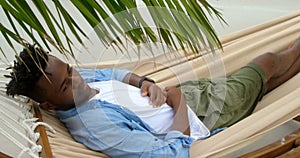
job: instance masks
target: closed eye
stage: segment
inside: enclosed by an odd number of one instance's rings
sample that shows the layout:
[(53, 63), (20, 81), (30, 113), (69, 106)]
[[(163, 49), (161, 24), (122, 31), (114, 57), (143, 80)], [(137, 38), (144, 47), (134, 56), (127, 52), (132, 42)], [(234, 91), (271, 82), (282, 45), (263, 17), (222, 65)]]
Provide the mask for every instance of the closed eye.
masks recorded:
[[(69, 77), (65, 78), (62, 84), (61, 83), (61, 88), (59, 88), (63, 91), (61, 92), (65, 92), (67, 88), (68, 82), (67, 84), (68, 80), (67, 78)], [(70, 76), (72, 76), (73, 69), (70, 65), (69, 67), (69, 64), (67, 64), (67, 68), (66, 72), (67, 70), (67, 75)]]
[(67, 88), (67, 87), (66, 85), (63, 89), (63, 92), (65, 92)]

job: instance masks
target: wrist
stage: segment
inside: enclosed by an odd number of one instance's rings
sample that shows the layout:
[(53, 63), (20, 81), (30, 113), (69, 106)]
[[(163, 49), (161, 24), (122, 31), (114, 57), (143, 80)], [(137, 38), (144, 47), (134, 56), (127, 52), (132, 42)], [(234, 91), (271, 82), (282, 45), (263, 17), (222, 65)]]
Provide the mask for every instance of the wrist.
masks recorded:
[(151, 79), (146, 77), (142, 77), (139, 82), (138, 86), (140, 87), (138, 88), (141, 88), (144, 81), (149, 81), (147, 82), (155, 83), (155, 81)]

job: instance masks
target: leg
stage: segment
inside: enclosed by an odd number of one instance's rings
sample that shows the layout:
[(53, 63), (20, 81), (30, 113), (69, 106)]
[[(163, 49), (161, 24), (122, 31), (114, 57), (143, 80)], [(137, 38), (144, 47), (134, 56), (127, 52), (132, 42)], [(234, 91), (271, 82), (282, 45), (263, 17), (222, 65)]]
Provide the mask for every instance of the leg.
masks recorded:
[(277, 54), (271, 53), (267, 53), (260, 56), (254, 59), (252, 62), (257, 64), (261, 66), (261, 67), (264, 71), (266, 76), (268, 91), (276, 87), (280, 84), (284, 82), (299, 72), (299, 61), (298, 61), (300, 54), (300, 38), (298, 38), (294, 44), (293, 45), (293, 46), (284, 51), (280, 52)]
[(273, 78), (270, 79), (267, 83), (267, 91), (271, 91), (272, 90), (289, 79), (295, 75), (299, 72), (300, 72), (300, 55), (295, 62), (286, 72), (287, 73), (285, 73), (280, 76)]

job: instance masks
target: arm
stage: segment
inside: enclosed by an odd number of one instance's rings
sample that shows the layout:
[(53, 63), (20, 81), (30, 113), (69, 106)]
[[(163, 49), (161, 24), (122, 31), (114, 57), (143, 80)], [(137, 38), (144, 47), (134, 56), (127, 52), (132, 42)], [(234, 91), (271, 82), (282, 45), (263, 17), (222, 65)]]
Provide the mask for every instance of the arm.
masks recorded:
[(168, 87), (170, 88), (166, 88), (167, 94), (167, 101), (166, 101), (169, 106), (173, 107), (174, 113), (174, 119), (173, 124), (171, 128), (174, 130), (176, 130), (180, 131), (184, 134), (186, 135), (190, 135), (190, 129), (188, 117), (188, 112), (186, 102), (184, 97), (181, 93), (180, 89), (179, 89), (175, 87)]
[[(132, 113), (117, 106), (112, 106), (108, 103), (94, 100), (90, 104), (91, 110), (88, 106), (88, 110), (79, 108), (80, 116), (76, 115), (77, 119), (66, 118), (70, 122), (66, 124), (72, 135), (77, 141), (82, 143), (92, 150), (103, 152), (111, 157), (129, 157), (127, 158), (136, 157), (161, 157), (161, 156), (178, 158), (185, 157), (189, 157), (189, 150), (190, 146), (193, 142), (191, 138), (182, 134), (180, 131), (171, 131), (165, 134), (159, 134), (157, 135), (151, 132), (149, 128), (137, 117)], [(98, 103), (101, 103), (101, 106), (97, 106)]]
[(150, 104), (154, 106), (155, 107), (159, 106), (165, 103), (166, 97), (164, 96), (160, 87), (153, 83), (145, 80), (141, 83), (141, 87), (138, 86), (140, 82), (143, 77), (137, 75), (127, 70), (123, 69), (86, 69), (80, 68), (82, 69), (77, 69), (77, 70), (81, 75), (83, 78), (87, 83), (100, 81), (115, 80), (121, 81), (136, 87), (141, 88), (141, 92), (143, 97), (148, 96), (150, 97)]
[(160, 87), (158, 87), (155, 83), (145, 80), (141, 80), (144, 78), (133, 73), (128, 73), (125, 77), (123, 81), (125, 83), (127, 83), (133, 86), (137, 87), (141, 89), (141, 94), (143, 97), (148, 96), (150, 97), (149, 104), (154, 105), (152, 106), (157, 107), (161, 105), (166, 102), (166, 97), (164, 96), (162, 91)]

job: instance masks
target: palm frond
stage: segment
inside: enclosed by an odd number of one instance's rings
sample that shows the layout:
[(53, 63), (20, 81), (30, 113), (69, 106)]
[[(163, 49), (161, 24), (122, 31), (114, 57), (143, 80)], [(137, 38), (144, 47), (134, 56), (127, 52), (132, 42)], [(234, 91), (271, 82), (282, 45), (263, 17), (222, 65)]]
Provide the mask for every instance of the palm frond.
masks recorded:
[[(217, 17), (221, 22), (225, 22), (219, 11), (214, 8), (205, 0), (187, 0), (183, 1), (177, 0), (143, 0), (144, 7), (150, 14), (156, 28), (150, 26), (147, 19), (142, 14), (139, 9), (135, 0), (104, 0), (100, 1), (92, 0), (87, 1), (83, 0), (71, 0), (69, 3), (74, 6), (91, 28), (94, 28), (99, 38), (106, 47), (112, 46), (126, 49), (123, 39), (133, 42), (136, 45), (160, 42), (165, 43), (170, 49), (175, 50), (181, 49), (186, 51), (190, 50), (196, 54), (203, 49), (208, 49), (223, 48), (206, 14)], [(50, 45), (54, 46), (58, 51), (64, 54), (70, 54), (74, 57), (73, 52), (74, 42), (84, 45), (83, 41), (88, 38), (82, 25), (76, 21), (78, 17), (72, 17), (69, 8), (64, 6), (61, 1), (57, 0), (50, 1), (36, 0), (31, 2), (24, 0), (1, 0), (0, 4), (11, 27), (0, 24), (0, 31), (10, 47), (14, 49), (11, 39), (21, 44), (24, 43), (24, 39), (31, 40), (39, 46), (45, 45), (50, 51)], [(51, 10), (48, 6), (50, 2), (56, 10)], [(28, 37), (23, 37), (24, 32)]]

